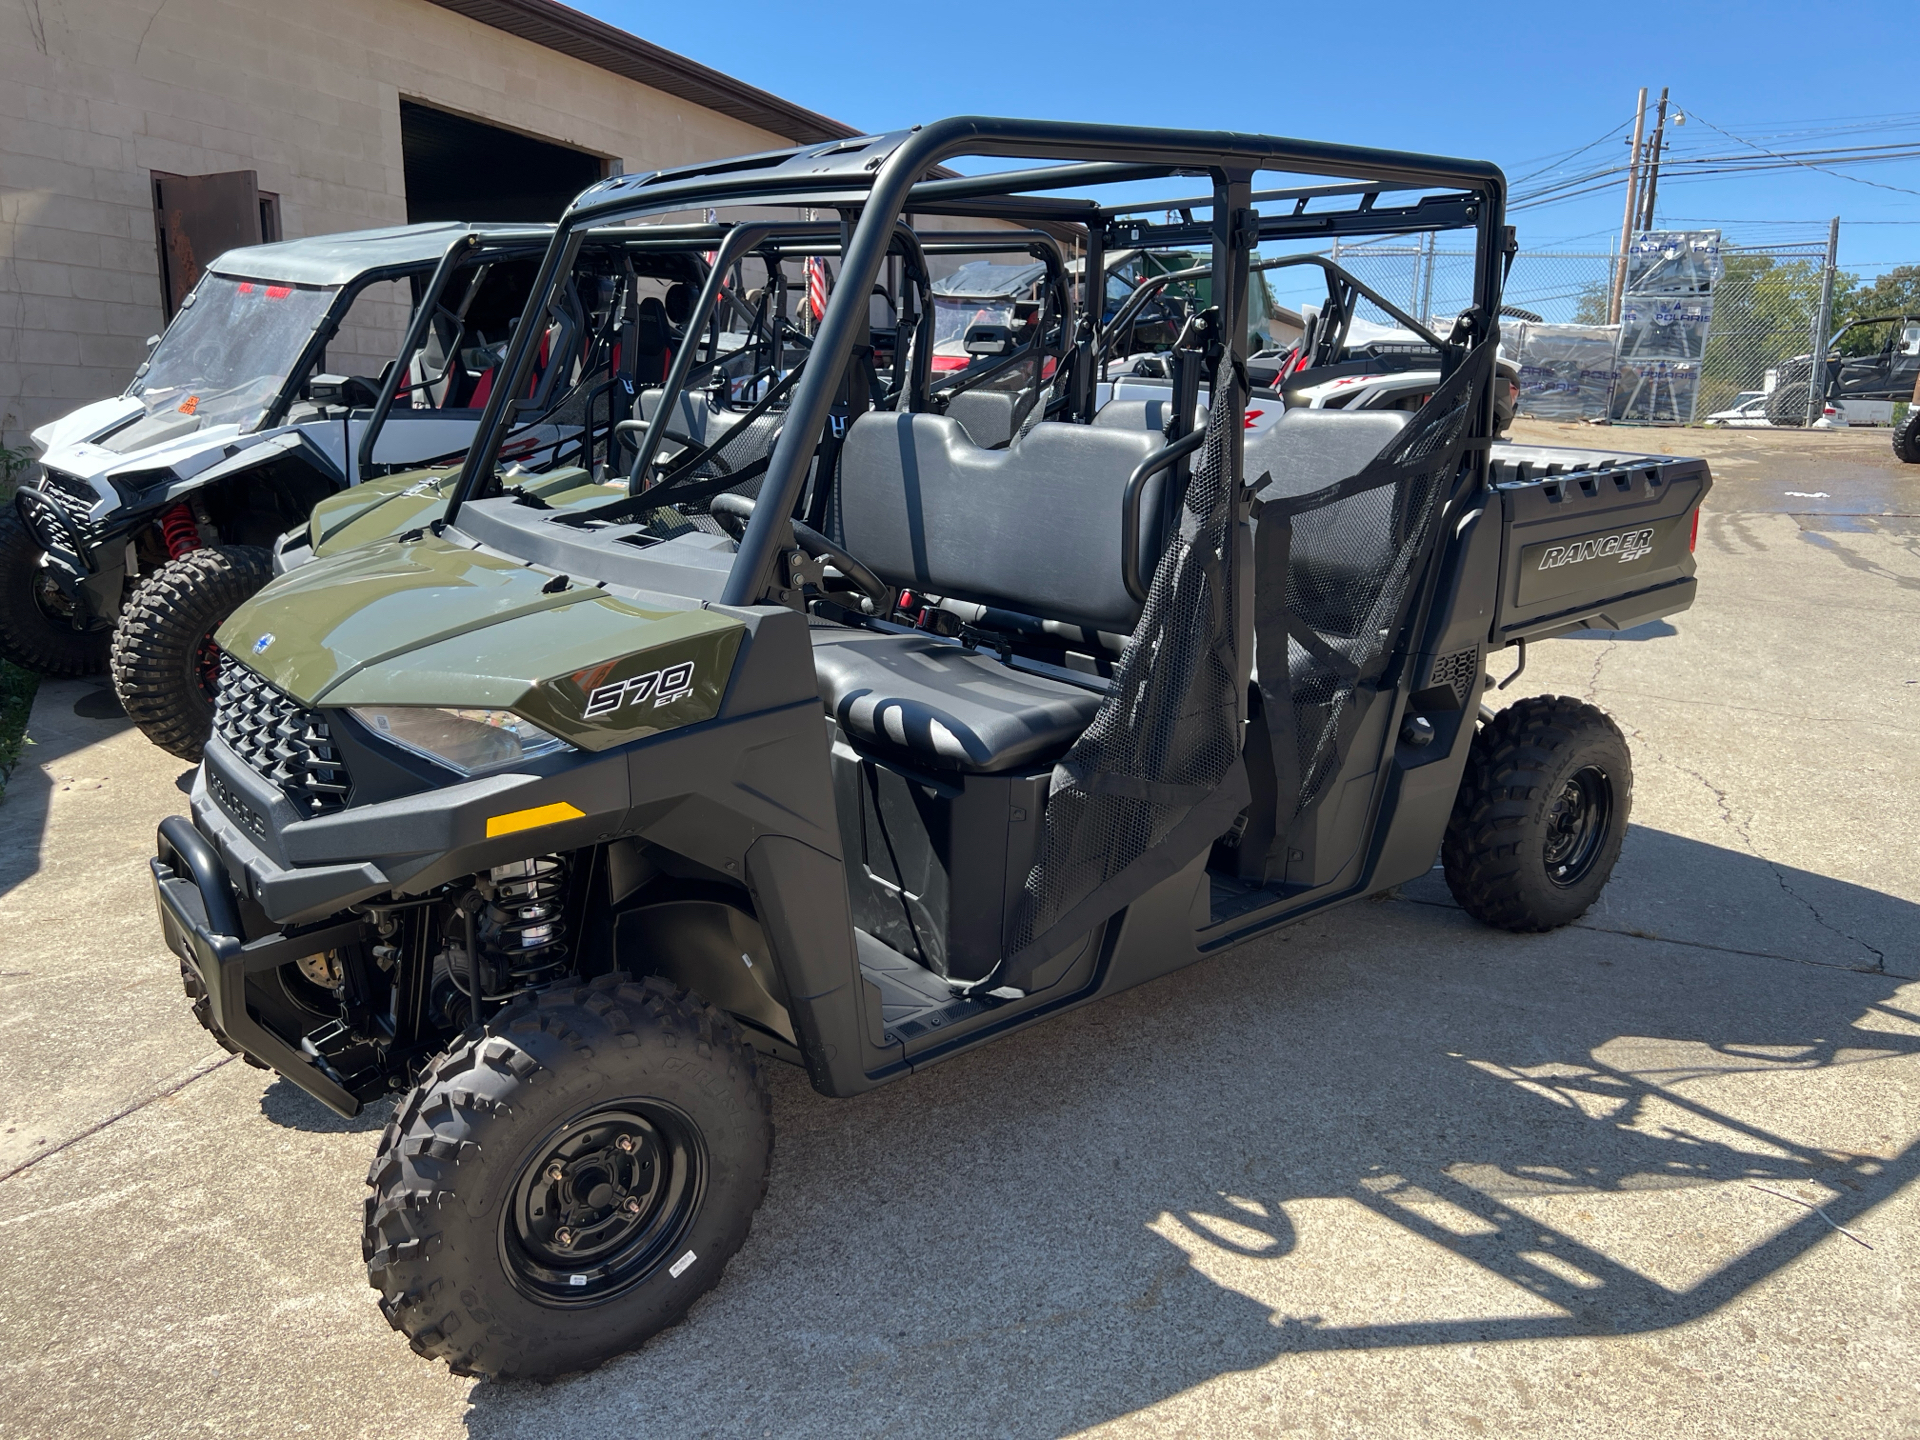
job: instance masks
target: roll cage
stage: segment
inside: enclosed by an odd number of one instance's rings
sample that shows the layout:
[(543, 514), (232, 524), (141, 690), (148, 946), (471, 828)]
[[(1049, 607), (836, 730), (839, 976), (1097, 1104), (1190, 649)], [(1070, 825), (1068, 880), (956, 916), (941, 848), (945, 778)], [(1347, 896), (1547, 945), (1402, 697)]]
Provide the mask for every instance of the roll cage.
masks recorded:
[[(1515, 245), (1504, 219), (1506, 179), (1492, 163), (1255, 135), (959, 116), (914, 129), (604, 180), (584, 191), (557, 225), (504, 368), (508, 380), (491, 394), (445, 515), (454, 524), (461, 505), (493, 482), (503, 437), (535, 358), (534, 335), (555, 303), (556, 287), (592, 228), (669, 212), (743, 205), (805, 206), (840, 211), (843, 259), (840, 281), (810, 345), (810, 361), (792, 391), (785, 424), (767, 465), (759, 503), (740, 540), (721, 601), (733, 605), (759, 604), (782, 593), (776, 563), (791, 537), (789, 524), (856, 347), (870, 344), (869, 299), (905, 214), (967, 216), (1081, 227), (1086, 237), (1085, 295), (1103, 294), (1106, 246), (1163, 247), (1210, 245), (1212, 278), (1228, 362), (1245, 365), (1245, 274), (1253, 246), (1261, 241), (1475, 229), (1474, 301), (1442, 353), (1444, 371), (1496, 325), (1504, 266)], [(1211, 179), (1211, 193), (1184, 202), (1103, 206), (1093, 199), (1044, 192), (1165, 179), (1181, 174)], [(1099, 306), (1082, 305), (1077, 321), (1074, 411), (1090, 414)], [(963, 156), (1053, 161), (1030, 169), (953, 178), (925, 179), (942, 161)], [(1262, 170), (1335, 177), (1346, 183), (1256, 192), (1251, 181)], [(1491, 392), (1483, 397), (1472, 438), (1483, 443), (1494, 433)], [(1156, 224), (1142, 217), (1144, 209), (1176, 210), (1180, 220)], [(1380, 204), (1386, 195), (1438, 189), (1407, 204)], [(1315, 211), (1315, 199), (1354, 199), (1348, 208)], [(1474, 447), (1475, 479), (1484, 478), (1483, 444)], [(1235, 482), (1241, 470), (1237, 443), (1228, 463)], [(712, 298), (705, 290), (695, 315), (711, 314)]]

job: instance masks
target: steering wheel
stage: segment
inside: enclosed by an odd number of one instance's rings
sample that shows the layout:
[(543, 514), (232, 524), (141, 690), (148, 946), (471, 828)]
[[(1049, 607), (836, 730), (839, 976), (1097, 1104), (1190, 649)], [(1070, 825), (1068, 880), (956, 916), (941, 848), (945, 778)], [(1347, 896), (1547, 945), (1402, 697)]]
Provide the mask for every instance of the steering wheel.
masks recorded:
[[(875, 613), (884, 618), (893, 610), (897, 593), (867, 566), (824, 535), (801, 521), (790, 521), (796, 544), (811, 557), (829, 562), (872, 603)], [(742, 537), (756, 507), (755, 498), (724, 491), (709, 501), (709, 512), (736, 541)]]

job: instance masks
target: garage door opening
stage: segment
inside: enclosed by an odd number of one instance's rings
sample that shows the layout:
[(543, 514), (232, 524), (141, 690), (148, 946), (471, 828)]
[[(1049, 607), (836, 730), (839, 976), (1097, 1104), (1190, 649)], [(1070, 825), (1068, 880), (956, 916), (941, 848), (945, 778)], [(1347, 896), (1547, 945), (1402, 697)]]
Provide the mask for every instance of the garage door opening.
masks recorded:
[(606, 176), (606, 162), (599, 156), (403, 100), (400, 104), (408, 222), (459, 221), (552, 222), (583, 189)]

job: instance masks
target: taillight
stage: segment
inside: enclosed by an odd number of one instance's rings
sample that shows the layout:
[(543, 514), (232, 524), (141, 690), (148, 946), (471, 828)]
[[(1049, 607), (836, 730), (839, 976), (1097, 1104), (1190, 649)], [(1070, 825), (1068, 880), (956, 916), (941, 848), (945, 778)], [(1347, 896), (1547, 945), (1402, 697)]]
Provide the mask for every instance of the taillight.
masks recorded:
[(1700, 512), (1697, 506), (1693, 513), (1689, 544), (1690, 553), (1694, 552), (1697, 545), (1697, 539), (1699, 524)]

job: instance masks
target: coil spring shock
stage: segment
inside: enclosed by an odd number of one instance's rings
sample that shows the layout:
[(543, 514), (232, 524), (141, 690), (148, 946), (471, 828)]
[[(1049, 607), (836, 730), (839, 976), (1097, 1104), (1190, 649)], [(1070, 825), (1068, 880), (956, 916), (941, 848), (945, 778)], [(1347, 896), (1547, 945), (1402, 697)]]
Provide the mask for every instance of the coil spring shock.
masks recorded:
[(191, 552), (202, 548), (198, 527), (187, 504), (182, 501), (174, 504), (161, 515), (159, 522), (164, 543), (170, 560), (176, 560)]
[(524, 988), (562, 969), (567, 956), (563, 907), (568, 871), (564, 857), (549, 855), (491, 868), (493, 896), (480, 918), (477, 938), (493, 968), (497, 989)]

